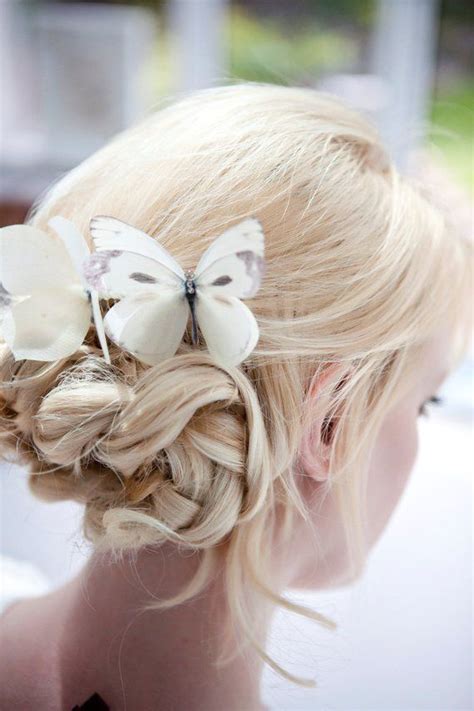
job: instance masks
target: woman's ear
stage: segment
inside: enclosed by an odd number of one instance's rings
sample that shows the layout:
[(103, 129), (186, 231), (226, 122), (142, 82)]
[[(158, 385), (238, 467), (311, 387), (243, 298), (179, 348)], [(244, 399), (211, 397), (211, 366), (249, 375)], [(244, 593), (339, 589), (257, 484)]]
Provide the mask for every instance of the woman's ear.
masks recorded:
[(299, 461), (307, 476), (319, 481), (326, 481), (329, 476), (329, 456), (332, 438), (333, 423), (326, 416), (330, 403), (330, 399), (335, 386), (343, 377), (343, 373), (347, 368), (347, 364), (341, 363), (332, 363), (322, 371), (316, 371), (311, 381), (308, 391), (308, 399), (318, 399), (317, 415), (303, 434), (299, 452)]

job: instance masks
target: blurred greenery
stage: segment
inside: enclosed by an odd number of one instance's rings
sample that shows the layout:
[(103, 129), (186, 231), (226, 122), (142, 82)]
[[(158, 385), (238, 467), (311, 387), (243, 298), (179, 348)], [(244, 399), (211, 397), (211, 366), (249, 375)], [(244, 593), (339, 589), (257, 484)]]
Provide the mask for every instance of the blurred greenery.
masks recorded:
[(432, 126), (428, 139), (433, 148), (443, 156), (455, 177), (470, 190), (474, 190), (474, 152), (473, 148), (474, 106), (474, 84), (468, 80), (459, 80), (453, 84), (443, 87), (435, 96), (432, 104), (431, 115)]
[[(227, 48), (229, 65), (227, 72), (220, 78), (221, 82), (242, 80), (259, 81), (289, 85), (303, 85), (314, 86), (323, 75), (341, 72), (363, 71), (365, 46), (374, 18), (375, 0), (295, 0), (286, 16), (285, 5), (280, 2), (268, 3), (268, 7), (250, 0), (232, 1), (222, 43)], [(460, 0), (451, 4), (442, 0), (442, 26), (450, 32), (441, 32), (437, 69), (443, 71), (443, 60), (450, 66), (450, 79), (439, 82), (429, 111), (432, 127), (426, 140), (437, 155), (444, 158), (453, 175), (468, 188), (473, 187), (473, 132), (474, 86), (466, 78), (466, 60), (461, 47), (465, 42), (465, 22), (470, 10), (470, 4)], [(159, 12), (161, 32), (149, 70), (157, 99), (173, 91), (176, 66), (175, 47), (163, 13)]]
[[(329, 29), (312, 19), (304, 23), (296, 22), (289, 27), (276, 17), (271, 16), (263, 21), (240, 6), (236, 5), (229, 11), (222, 45), (227, 49), (229, 66), (221, 81), (236, 81), (240, 80), (257, 81), (289, 85), (313, 85), (324, 74), (351, 70), (358, 59), (360, 42), (353, 36), (338, 30)], [(162, 21), (160, 36), (156, 46), (150, 69), (150, 77), (156, 96), (161, 96), (173, 90), (173, 72), (176, 65), (175, 48), (170, 31)]]
[(376, 9), (376, 0), (309, 0), (314, 12), (322, 19), (324, 18), (331, 22), (339, 21), (352, 26), (357, 25), (361, 28), (370, 26), (374, 20)]
[(285, 26), (275, 18), (270, 18), (264, 22), (236, 5), (230, 13), (229, 20), (230, 76), (234, 78), (283, 84), (313, 84), (323, 73), (347, 70), (354, 65), (358, 52), (357, 42), (337, 31), (322, 27), (311, 19), (303, 25), (292, 26), (290, 33), (285, 32)]
[[(309, 15), (317, 16), (321, 19), (339, 20), (345, 22), (366, 25), (372, 21), (375, 12), (376, 0), (286, 0), (282, 3), (286, 14), (290, 16), (296, 12), (303, 12)], [(472, 22), (473, 15), (472, 0), (441, 0), (441, 14), (443, 18), (464, 22)], [(279, 3), (269, 0), (230, 0), (231, 5), (236, 7), (240, 6), (261, 9), (263, 4), (269, 16)], [(167, 4), (167, 0), (127, 0), (125, 4), (148, 7), (153, 10), (160, 10)], [(101, 0), (101, 3), (124, 4), (124, 0)], [(77, 2), (77, 0), (58, 0), (66, 3)], [(96, 0), (78, 0), (82, 2), (96, 2)]]

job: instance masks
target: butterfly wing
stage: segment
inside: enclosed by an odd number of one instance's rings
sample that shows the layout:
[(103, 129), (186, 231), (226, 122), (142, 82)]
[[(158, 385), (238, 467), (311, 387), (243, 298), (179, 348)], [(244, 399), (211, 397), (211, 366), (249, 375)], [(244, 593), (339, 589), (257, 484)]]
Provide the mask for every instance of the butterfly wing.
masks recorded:
[(75, 351), (82, 344), (90, 323), (90, 309), (88, 300), (69, 254), (62, 241), (57, 235), (49, 234), (28, 225), (13, 225), (0, 229), (0, 302), (3, 314), (2, 327), (3, 338), (13, 352), (16, 359), (25, 359), (51, 361), (66, 357)]
[(107, 312), (104, 322), (106, 331), (113, 341), (145, 363), (152, 365), (172, 356), (176, 351), (184, 333), (189, 313), (189, 308), (184, 292), (184, 272), (174, 258), (154, 239), (145, 233), (115, 218), (98, 216), (91, 220), (90, 227), (96, 251), (91, 257), (86, 267), (86, 280), (108, 297), (122, 299)]
[(237, 365), (247, 358), (258, 342), (259, 332), (257, 321), (248, 307), (235, 296), (226, 296), (222, 295), (210, 296), (205, 291), (198, 294), (195, 303), (197, 320), (209, 351), (216, 362), (225, 365)]
[(255, 218), (249, 218), (226, 231), (212, 242), (201, 258), (196, 269), (196, 286), (201, 289), (205, 288), (207, 294), (217, 294), (242, 298), (250, 298), (258, 291), (264, 272), (264, 237), (261, 223)]
[(116, 304), (107, 312), (104, 321), (106, 331), (110, 338), (122, 348), (149, 365), (153, 365), (174, 355), (184, 334), (189, 314), (189, 307), (183, 291), (179, 293), (173, 289), (162, 288), (158, 291), (152, 291), (137, 293), (123, 299)]
[(97, 250), (120, 250), (134, 253), (158, 262), (184, 281), (184, 273), (180, 265), (163, 246), (144, 232), (116, 218), (104, 216), (96, 216), (90, 220), (90, 231)]
[(181, 267), (168, 252), (152, 238), (133, 227), (114, 218), (106, 217), (96, 217), (91, 220), (91, 232), (96, 250), (85, 265), (85, 277), (87, 282), (108, 298), (122, 298), (126, 296), (137, 295), (166, 287), (181, 292), (184, 287), (184, 273)]
[(85, 278), (90, 287), (96, 289), (103, 298), (122, 298), (164, 288), (169, 288), (179, 291), (184, 291), (184, 282), (166, 267), (154, 259), (148, 258), (133, 252), (117, 250), (98, 250), (92, 254), (85, 263), (84, 270)]

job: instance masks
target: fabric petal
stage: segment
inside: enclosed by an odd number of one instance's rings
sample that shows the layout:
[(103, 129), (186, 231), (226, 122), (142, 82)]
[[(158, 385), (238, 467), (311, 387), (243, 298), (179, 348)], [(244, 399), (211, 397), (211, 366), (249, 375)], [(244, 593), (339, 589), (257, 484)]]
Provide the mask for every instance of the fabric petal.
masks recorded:
[(18, 303), (14, 303), (6, 312), (2, 324), (2, 335), (17, 360), (23, 359), (43, 361), (54, 361), (69, 356), (77, 350), (84, 340), (90, 325), (91, 310), (86, 294), (80, 285), (67, 290), (53, 288), (45, 289)]
[(89, 288), (83, 274), (83, 264), (90, 253), (90, 248), (85, 238), (73, 222), (59, 215), (53, 217), (48, 221), (48, 225), (54, 229), (63, 242), (74, 266), (75, 271), (82, 283), (84, 288)]
[(67, 288), (72, 284), (79, 283), (80, 277), (75, 271), (72, 261), (62, 240), (56, 235), (47, 233), (27, 225), (12, 225), (0, 229), (0, 282), (3, 288), (8, 294), (16, 296), (28, 296), (40, 290), (63, 287)]

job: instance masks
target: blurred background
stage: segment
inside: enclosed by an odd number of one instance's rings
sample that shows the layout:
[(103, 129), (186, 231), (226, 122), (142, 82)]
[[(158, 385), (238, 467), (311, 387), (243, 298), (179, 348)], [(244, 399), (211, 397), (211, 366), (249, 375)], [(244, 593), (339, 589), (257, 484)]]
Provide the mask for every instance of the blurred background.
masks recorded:
[[(29, 207), (49, 186), (121, 130), (189, 90), (247, 80), (313, 87), (338, 95), (375, 120), (399, 168), (434, 186), (436, 195), (463, 233), (472, 230), (473, 120), (472, 46), (474, 34), (470, 1), (460, 0), (170, 0), (128, 3), (40, 2), (33, 0), (0, 0), (0, 226), (24, 221)], [(271, 654), (297, 674), (318, 676), (319, 689), (300, 690), (266, 670), (262, 684), (263, 701), (273, 710), (323, 709), (409, 711), (421, 709), (459, 711), (472, 708), (472, 476), (473, 373), (471, 352), (442, 388), (443, 407), (420, 425), (421, 447), (416, 469), (386, 532), (373, 551), (366, 577), (352, 588), (294, 596), (333, 617), (340, 624), (337, 633), (329, 633), (286, 613), (277, 613), (270, 641)], [(83, 564), (90, 551), (80, 534), (81, 508), (73, 503), (43, 504), (28, 494), (25, 471), (5, 464), (0, 472), (1, 502), (0, 554), (34, 565), (37, 592), (68, 580)], [(31, 590), (31, 576), (25, 575), (25, 595)], [(3, 572), (0, 584), (8, 587), (8, 576)]]
[(409, 169), (413, 149), (424, 149), (426, 164), (448, 182), (451, 177), (465, 192), (472, 188), (472, 112), (473, 108), (471, 3), (467, 0), (245, 0), (153, 0), (130, 3), (39, 2), (35, 0), (0, 0), (0, 162), (0, 225), (21, 221), (31, 203), (47, 186), (102, 145), (109, 137), (159, 107), (160, 103), (187, 90), (245, 80), (308, 86), (336, 93), (374, 118), (400, 166)]

